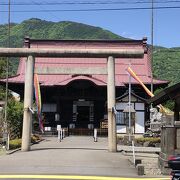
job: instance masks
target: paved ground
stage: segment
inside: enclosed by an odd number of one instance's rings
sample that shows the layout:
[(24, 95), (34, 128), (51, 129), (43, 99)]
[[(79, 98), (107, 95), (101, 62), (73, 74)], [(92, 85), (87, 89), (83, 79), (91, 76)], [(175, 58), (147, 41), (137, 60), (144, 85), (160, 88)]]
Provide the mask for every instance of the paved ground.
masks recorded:
[[(94, 142), (93, 137), (84, 137), (72, 136), (65, 138), (62, 142), (58, 142), (57, 138), (53, 137), (48, 137), (40, 143), (32, 146), (32, 150), (28, 152), (24, 152), (18, 151), (12, 154), (8, 155), (0, 155), (0, 179), (7, 180), (23, 179), (36, 180), (45, 179), (49, 179), (90, 180), (134, 180), (143, 179), (146, 177), (138, 177), (136, 170), (128, 161), (129, 157), (124, 155), (120, 152), (116, 153), (111, 153), (107, 151), (107, 138), (99, 138), (98, 142)], [(155, 180), (163, 180), (170, 178), (160, 177)], [(146, 180), (151, 180), (155, 178), (146, 178)], [(132, 150), (130, 146), (128, 151)], [(121, 149), (126, 147), (118, 147)]]
[(131, 178), (121, 177), (116, 177), (94, 176), (83, 176), (61, 175), (0, 175), (0, 179), (7, 180), (15, 180), (24, 179), (33, 180), (41, 180), (43, 179), (48, 180), (52, 179), (69, 180), (145, 180), (170, 180), (169, 176), (168, 178), (159, 177), (161, 178), (145, 178), (141, 177), (135, 178), (129, 177)]
[(128, 158), (124, 156), (120, 153), (109, 153), (107, 150), (107, 138), (99, 138), (98, 142), (94, 142), (92, 137), (84, 137), (72, 136), (65, 138), (62, 142), (58, 142), (56, 138), (48, 138), (39, 144), (32, 146), (32, 151), (26, 152), (17, 152), (10, 155), (0, 157), (0, 174), (51, 174), (84, 175), (107, 176), (124, 176), (133, 177), (137, 176), (135, 168), (129, 163)]
[(0, 147), (0, 156), (5, 154), (6, 152), (6, 150), (4, 148)]

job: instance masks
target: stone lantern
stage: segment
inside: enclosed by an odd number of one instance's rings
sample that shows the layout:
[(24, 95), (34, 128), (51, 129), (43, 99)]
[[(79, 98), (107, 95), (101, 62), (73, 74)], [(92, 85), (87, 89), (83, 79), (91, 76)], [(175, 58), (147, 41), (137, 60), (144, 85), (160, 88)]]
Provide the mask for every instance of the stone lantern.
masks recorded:
[(132, 134), (132, 130), (135, 124), (135, 119), (136, 115), (135, 117), (136, 112), (132, 105), (133, 104), (128, 103), (126, 107), (125, 107), (123, 111), (125, 122), (127, 129), (127, 134)]

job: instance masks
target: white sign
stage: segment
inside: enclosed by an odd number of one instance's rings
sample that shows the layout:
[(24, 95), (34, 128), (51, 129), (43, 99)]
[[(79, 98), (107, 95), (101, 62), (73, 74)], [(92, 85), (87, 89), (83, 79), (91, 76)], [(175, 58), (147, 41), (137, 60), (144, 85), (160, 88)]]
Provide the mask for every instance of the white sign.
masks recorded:
[(57, 131), (60, 131), (61, 129), (61, 125), (57, 125)]
[(47, 131), (51, 131), (51, 127), (47, 127)]

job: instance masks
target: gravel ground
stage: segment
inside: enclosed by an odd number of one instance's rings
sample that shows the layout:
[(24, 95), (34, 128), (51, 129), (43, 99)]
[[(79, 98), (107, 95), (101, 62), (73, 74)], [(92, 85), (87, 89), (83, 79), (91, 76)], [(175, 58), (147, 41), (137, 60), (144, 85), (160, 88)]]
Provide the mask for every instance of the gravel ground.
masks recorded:
[[(136, 159), (141, 159), (142, 161), (142, 163), (144, 166), (145, 175), (150, 176), (156, 176), (161, 175), (161, 172), (158, 166), (158, 154), (152, 153), (136, 153), (135, 156)], [(129, 157), (130, 162), (133, 162), (132, 153), (124, 153), (124, 155)]]

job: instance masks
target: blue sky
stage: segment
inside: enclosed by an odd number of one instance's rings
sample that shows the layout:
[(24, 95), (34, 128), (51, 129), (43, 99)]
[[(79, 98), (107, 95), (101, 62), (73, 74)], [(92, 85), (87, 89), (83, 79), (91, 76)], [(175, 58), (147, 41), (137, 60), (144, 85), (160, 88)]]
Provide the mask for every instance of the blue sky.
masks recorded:
[[(67, 12), (58, 10), (66, 10), (99, 9), (112, 9), (116, 8), (120, 9), (127, 8), (151, 8), (151, 0), (133, 0), (129, 1), (125, 0), (67, 0), (60, 1), (56, 0), (51, 1), (43, 0), (11, 0), (12, 5), (11, 6), (11, 22), (19, 23), (30, 18), (38, 18), (50, 21), (58, 22), (59, 21), (72, 21), (79, 22), (91, 25), (100, 27), (111, 31), (119, 35), (135, 39), (142, 39), (144, 36), (148, 38), (148, 42), (151, 43), (151, 10), (131, 10), (95, 11), (87, 11), (77, 12), (69, 11)], [(180, 8), (174, 8), (170, 9), (154, 9), (154, 44), (166, 47), (180, 47), (180, 23), (179, 19), (180, 15)], [(154, 7), (180, 7), (180, 1), (172, 2), (174, 0), (154, 0)], [(3, 12), (8, 10), (8, 6), (2, 4), (7, 2), (7, 0), (1, 0), (0, 5), (0, 24), (8, 23), (8, 12)], [(27, 12), (30, 11), (43, 11), (46, 10), (57, 10), (59, 11), (41, 12)], [(50, 2), (55, 4), (53, 5), (42, 5), (48, 3)], [(24, 4), (31, 3), (27, 5), (14, 5), (17, 3)], [(12, 12), (14, 11), (28, 11), (26, 12)], [(78, 4), (65, 4), (73, 2)], [(111, 3), (113, 4), (106, 4), (106, 2)], [(96, 4), (88, 4), (89, 2)], [(86, 2), (87, 4), (81, 4)], [(64, 4), (57, 4), (62, 3)]]

